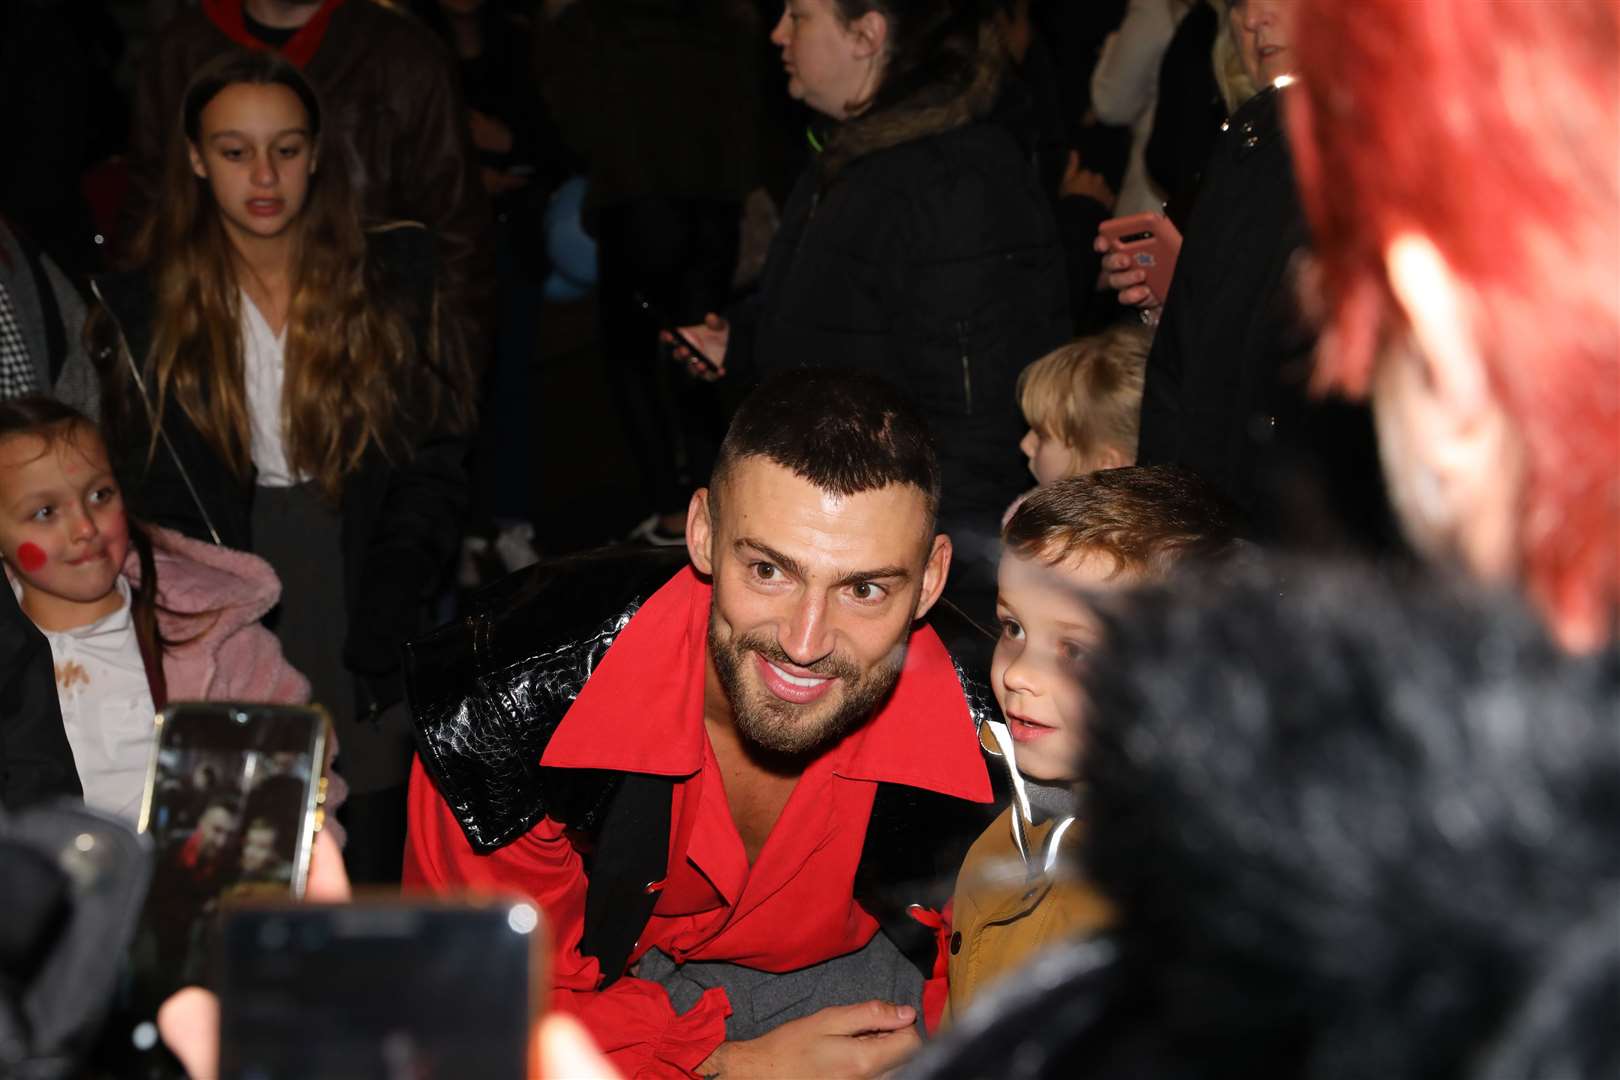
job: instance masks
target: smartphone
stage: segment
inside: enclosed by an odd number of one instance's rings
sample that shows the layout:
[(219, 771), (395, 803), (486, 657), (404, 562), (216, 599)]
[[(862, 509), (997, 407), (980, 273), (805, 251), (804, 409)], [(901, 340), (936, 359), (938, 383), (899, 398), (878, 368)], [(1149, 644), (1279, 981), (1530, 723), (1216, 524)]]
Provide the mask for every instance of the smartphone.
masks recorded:
[(266, 1079), (294, 1078), (405, 1077), (413, 1078), (468, 1077), (523, 1080), (531, 1030), (540, 1003), (547, 935), (537, 905), (522, 899), (482, 900), (473, 904), (392, 899), (345, 904), (309, 905), (252, 903), (223, 912), (214, 951), (220, 1008), (220, 1076)]
[(1150, 213), (1143, 213), (1120, 218), (1109, 219), (1099, 226), (1099, 234), (1109, 240), (1111, 250), (1122, 252), (1130, 256), (1135, 266), (1145, 272), (1146, 279), (1144, 283), (1160, 304), (1166, 300), (1175, 268), (1174, 256), (1166, 250), (1158, 233), (1163, 216)]
[(721, 374), (721, 368), (663, 315), (662, 311), (653, 305), (640, 291), (633, 293), (633, 300), (639, 309), (665, 333), (669, 334), (676, 344), (688, 350), (699, 365), (711, 374)]
[(140, 821), (141, 831), (150, 835), (156, 854), (151, 888), (136, 946), (137, 970), (145, 968), (154, 987), (200, 982), (206, 971), (206, 923), (223, 897), (244, 893), (301, 898), (324, 795), (323, 769), (329, 724), (323, 709), (221, 702), (175, 704), (160, 713)]

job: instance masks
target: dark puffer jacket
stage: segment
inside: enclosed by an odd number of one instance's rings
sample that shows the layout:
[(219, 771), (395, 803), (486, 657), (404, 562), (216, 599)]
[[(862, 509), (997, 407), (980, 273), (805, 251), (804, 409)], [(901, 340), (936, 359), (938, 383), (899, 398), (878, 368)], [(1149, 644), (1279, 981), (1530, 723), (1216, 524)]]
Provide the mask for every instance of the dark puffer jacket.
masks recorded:
[(945, 106), (908, 110), (902, 105), (849, 121), (795, 186), (769, 254), (758, 298), (736, 317), (729, 355), (734, 370), (762, 377), (798, 367), (847, 367), (878, 373), (908, 391), (923, 409), (938, 442), (944, 481), (944, 521), (994, 532), (1007, 503), (1030, 483), (1017, 444), (1024, 430), (1014, 392), (1019, 370), (1068, 338), (1070, 330), (1064, 256), (1050, 209), (1032, 167), (1011, 132), (982, 120), (996, 100), (998, 61), (986, 58), (982, 77)]

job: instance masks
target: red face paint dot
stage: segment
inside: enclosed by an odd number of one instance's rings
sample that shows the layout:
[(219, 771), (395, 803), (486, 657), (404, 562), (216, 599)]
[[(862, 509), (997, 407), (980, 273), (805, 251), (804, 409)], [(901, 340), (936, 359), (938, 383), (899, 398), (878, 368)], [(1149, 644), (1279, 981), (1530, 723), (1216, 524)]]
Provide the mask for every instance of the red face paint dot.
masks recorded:
[(46, 552), (39, 546), (31, 542), (25, 542), (18, 547), (17, 557), (20, 568), (25, 572), (35, 572), (42, 568), (47, 562)]

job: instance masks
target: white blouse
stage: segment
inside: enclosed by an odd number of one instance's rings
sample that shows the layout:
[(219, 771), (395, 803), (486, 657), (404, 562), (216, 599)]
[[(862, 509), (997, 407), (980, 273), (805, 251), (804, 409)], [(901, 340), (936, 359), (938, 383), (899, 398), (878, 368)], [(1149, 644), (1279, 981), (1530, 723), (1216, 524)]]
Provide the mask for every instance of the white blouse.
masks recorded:
[(155, 709), (131, 616), (129, 584), (121, 574), (116, 583), (125, 603), (120, 609), (87, 626), (65, 631), (42, 630), (51, 650), (63, 723), (83, 790), (86, 805), (115, 815), (136, 826), (155, 735)]
[(272, 332), (267, 321), (244, 290), (240, 297), (245, 389), (251, 429), (251, 456), (257, 471), (257, 485), (269, 487), (290, 487), (303, 481), (294, 475), (287, 463), (282, 403), (285, 366), (286, 326), (279, 335)]

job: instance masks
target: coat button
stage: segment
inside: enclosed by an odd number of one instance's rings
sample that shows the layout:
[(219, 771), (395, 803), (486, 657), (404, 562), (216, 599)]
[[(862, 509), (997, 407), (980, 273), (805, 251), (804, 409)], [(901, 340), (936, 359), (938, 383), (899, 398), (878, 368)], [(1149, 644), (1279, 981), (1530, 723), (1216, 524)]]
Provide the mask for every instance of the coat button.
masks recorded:
[(952, 934), (950, 942), (950, 951), (953, 956), (960, 952), (962, 941), (962, 935), (960, 931), (957, 931)]

